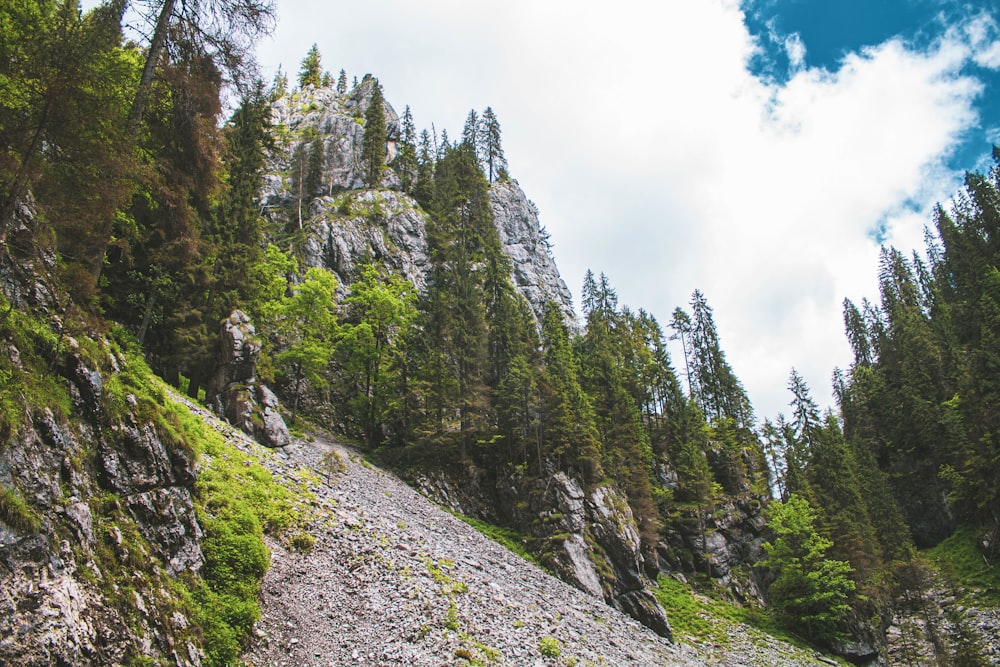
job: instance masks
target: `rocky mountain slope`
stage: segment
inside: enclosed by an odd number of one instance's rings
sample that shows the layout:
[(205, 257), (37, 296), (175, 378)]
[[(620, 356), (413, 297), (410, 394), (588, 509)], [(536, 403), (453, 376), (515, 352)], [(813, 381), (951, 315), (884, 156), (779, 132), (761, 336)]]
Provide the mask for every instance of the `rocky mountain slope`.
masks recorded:
[[(263, 459), (276, 478), (293, 478), (300, 469), (320, 471), (322, 477), (312, 484), (315, 545), (305, 554), (271, 540), (272, 565), (262, 588), (262, 617), (244, 657), (256, 665), (298, 664), (439, 665), (461, 664), (532, 665), (801, 665), (828, 664), (827, 660), (778, 641), (748, 627), (724, 621), (730, 641), (725, 645), (698, 645), (693, 637), (679, 637), (683, 642), (671, 643), (591, 596), (565, 584), (497, 544), (420, 495), (394, 475), (370, 464), (350, 449), (317, 433)], [(260, 451), (258, 445), (245, 440), (246, 452)]]

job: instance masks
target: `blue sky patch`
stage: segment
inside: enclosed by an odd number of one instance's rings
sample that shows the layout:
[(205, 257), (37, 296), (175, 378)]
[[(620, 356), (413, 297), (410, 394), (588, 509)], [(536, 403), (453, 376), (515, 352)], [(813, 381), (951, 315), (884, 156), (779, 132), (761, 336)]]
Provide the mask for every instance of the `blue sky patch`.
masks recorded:
[[(749, 63), (751, 74), (779, 83), (787, 81), (796, 71), (787, 48), (787, 40), (795, 35), (805, 49), (803, 66), (836, 71), (847, 53), (857, 52), (898, 37), (911, 49), (920, 50), (928, 49), (951, 27), (959, 26), (987, 9), (954, 0), (748, 0), (744, 5), (747, 28), (756, 37), (761, 50)], [(992, 163), (990, 146), (1000, 138), (1000, 70), (985, 68), (970, 61), (961, 73), (975, 77), (983, 84), (983, 91), (975, 105), (979, 115), (979, 124), (966, 132), (948, 161), (948, 166), (959, 171), (987, 169)], [(992, 17), (1000, 24), (1000, 10), (992, 10)]]

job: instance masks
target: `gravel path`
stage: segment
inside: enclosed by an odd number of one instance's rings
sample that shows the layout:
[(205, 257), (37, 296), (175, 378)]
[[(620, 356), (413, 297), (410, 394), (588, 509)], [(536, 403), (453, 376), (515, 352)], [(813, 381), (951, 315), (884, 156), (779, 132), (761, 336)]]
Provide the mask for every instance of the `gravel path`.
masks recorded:
[[(808, 654), (734, 624), (729, 646), (672, 644), (598, 600), (572, 588), (500, 546), (426, 500), (393, 475), (362, 461), (354, 451), (319, 436), (309, 441), (298, 440), (278, 453), (264, 452), (262, 463), (280, 478), (311, 481), (314, 547), (306, 554), (269, 539), (273, 562), (264, 582), (261, 600), (262, 617), (243, 659), (256, 667), (370, 665), (385, 666), (508, 665), (512, 666), (659, 665), (757, 665), (770, 667), (820, 664)], [(324, 473), (331, 450), (345, 465), (344, 472)], [(260, 456), (261, 448), (245, 442), (244, 446)]]

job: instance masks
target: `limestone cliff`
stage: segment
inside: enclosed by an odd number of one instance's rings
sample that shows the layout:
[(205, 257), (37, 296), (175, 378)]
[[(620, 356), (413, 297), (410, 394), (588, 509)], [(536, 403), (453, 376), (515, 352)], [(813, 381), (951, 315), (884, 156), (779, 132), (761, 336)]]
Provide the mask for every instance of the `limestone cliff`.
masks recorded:
[[(340, 95), (334, 89), (309, 87), (278, 99), (274, 105), (273, 119), (279, 130), (279, 145), (272, 154), (262, 194), (262, 207), (276, 224), (289, 230), (300, 226), (304, 235), (304, 258), (307, 266), (322, 266), (336, 273), (343, 288), (352, 283), (358, 264), (374, 261), (422, 288), (428, 266), (427, 214), (412, 197), (401, 191), (400, 178), (389, 168), (379, 189), (365, 189), (361, 153), (365, 114), (375, 85), (374, 78), (367, 77), (350, 92)], [(574, 320), (571, 294), (559, 273), (537, 211), (516, 181), (507, 179), (491, 184), (490, 197), (494, 218), (504, 249), (512, 261), (512, 282), (526, 298), (539, 319), (549, 301), (557, 302), (570, 323)], [(304, 181), (302, 155), (320, 149), (318, 186), (315, 191), (303, 191), (297, 186)], [(387, 143), (387, 163), (393, 163), (400, 135), (399, 116), (386, 101)]]

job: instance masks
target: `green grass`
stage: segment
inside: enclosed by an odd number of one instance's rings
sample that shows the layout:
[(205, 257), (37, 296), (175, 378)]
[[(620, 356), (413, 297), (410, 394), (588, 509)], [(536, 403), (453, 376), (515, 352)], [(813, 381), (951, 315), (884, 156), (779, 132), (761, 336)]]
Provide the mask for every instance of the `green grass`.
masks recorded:
[(40, 522), (35, 512), (26, 502), (17, 489), (2, 487), (0, 491), (0, 521), (8, 526), (24, 533), (36, 533), (40, 527)]
[(152, 424), (167, 447), (181, 450), (198, 461), (198, 476), (193, 493), (197, 518), (203, 532), (201, 547), (205, 561), (199, 577), (184, 576), (171, 588), (201, 634), (206, 667), (236, 664), (242, 644), (260, 615), (258, 599), (262, 580), (271, 559), (263, 540), (264, 534), (285, 535), (296, 529), (300, 535), (305, 513), (305, 494), (297, 494), (275, 481), (254, 455), (242, 451), (229, 442), (185, 406), (171, 399), (163, 383), (153, 375), (128, 336), (119, 334), (116, 343), (118, 356), (124, 360), (121, 370), (105, 382), (104, 404), (110, 415), (119, 418), (130, 412), (140, 420)]
[(977, 604), (987, 604), (993, 606), (1000, 606), (1000, 566), (988, 563), (977, 546), (981, 542), (982, 531), (975, 526), (962, 525), (952, 535), (936, 546), (924, 552), (925, 556), (945, 574), (953, 578), (964, 588), (977, 589), (976, 598)]
[(808, 644), (785, 629), (764, 610), (756, 607), (744, 607), (714, 598), (696, 595), (691, 586), (675, 579), (660, 575), (654, 594), (666, 611), (675, 636), (682, 641), (686, 639), (699, 641), (706, 640), (721, 644), (728, 643), (728, 629), (732, 624), (741, 623), (793, 645), (803, 649), (812, 649)]
[(65, 340), (54, 332), (48, 324), (20, 310), (12, 309), (10, 303), (0, 294), (0, 342), (11, 345), (17, 352), (17, 362), (6, 351), (0, 355), (0, 442), (0, 450), (12, 441), (34, 412), (50, 409), (57, 419), (65, 418), (71, 412), (71, 401), (66, 384), (53, 370), (61, 358), (65, 348)]
[(561, 654), (561, 646), (559, 640), (550, 636), (544, 636), (539, 639), (538, 650), (544, 657), (553, 658), (558, 658)]

